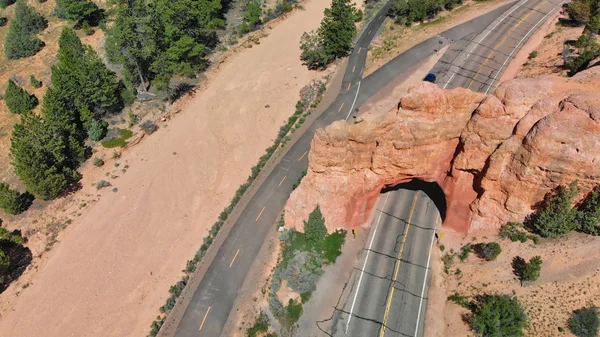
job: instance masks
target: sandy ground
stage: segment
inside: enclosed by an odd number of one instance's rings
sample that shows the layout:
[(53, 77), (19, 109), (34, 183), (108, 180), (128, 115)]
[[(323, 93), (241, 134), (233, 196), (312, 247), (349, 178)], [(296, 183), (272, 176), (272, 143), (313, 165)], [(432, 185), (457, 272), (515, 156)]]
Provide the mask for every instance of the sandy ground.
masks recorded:
[[(565, 27), (557, 25), (559, 18), (564, 17), (557, 11), (528, 41), (521, 49), (507, 68), (499, 82), (501, 82), (515, 78), (532, 78), (552, 74), (565, 76), (568, 71), (563, 68), (563, 61), (562, 54), (564, 41), (571, 40), (575, 40), (583, 33), (583, 27)], [(534, 58), (529, 58), (530, 54), (535, 51), (538, 55)]]
[(436, 19), (428, 23), (420, 24), (415, 24), (410, 27), (396, 24), (388, 18), (382, 27), (381, 32), (374, 40), (369, 49), (365, 68), (363, 76), (367, 76), (399, 54), (409, 49), (419, 43), (457, 25), (468, 21), (505, 4), (512, 0), (491, 0), (489, 1), (465, 1), (464, 5), (455, 9), (450, 12), (441, 12)]
[[(502, 240), (496, 236), (480, 236), (475, 239), (464, 235), (448, 233), (441, 241), (446, 245), (446, 251), (453, 248), (457, 252), (462, 245), (471, 242), (499, 242), (502, 247), (502, 252), (496, 261), (486, 262), (472, 255), (463, 263), (456, 258), (449, 275), (445, 275), (446, 296), (457, 292), (461, 295), (470, 296), (478, 294), (515, 294), (523, 304), (529, 318), (530, 327), (527, 332), (527, 336), (574, 336), (567, 332), (560, 332), (559, 327), (568, 332), (567, 321), (573, 311), (592, 303), (600, 306), (600, 252), (597, 248), (600, 243), (600, 238), (577, 233), (573, 233), (564, 238), (542, 240), (540, 244), (534, 246), (531, 241), (524, 243), (515, 243), (508, 240)], [(543, 262), (541, 275), (538, 281), (522, 287), (512, 271), (511, 262), (514, 257), (520, 256), (527, 260), (536, 255), (542, 256)], [(445, 333), (428, 336), (474, 336), (461, 317), (467, 310), (453, 303), (446, 303), (444, 314)], [(460, 275), (451, 275), (460, 268)]]
[[(40, 271), (34, 278), (31, 271), (1, 295), (2, 315), (0, 335), (25, 337), (34, 336), (143, 336), (147, 334), (149, 325), (168, 296), (168, 287), (178, 279), (186, 260), (192, 257), (206, 232), (267, 146), (271, 144), (281, 124), (293, 111), (299, 90), (320, 74), (308, 71), (300, 64), (298, 42), (303, 31), (317, 28), (327, 2), (313, 0), (304, 4), (304, 9), (291, 14), (256, 45), (233, 57), (220, 67), (219, 73), (205, 90), (197, 94), (184, 111), (156, 134), (127, 151), (116, 161), (129, 164), (128, 172), (111, 181), (117, 192), (106, 189), (98, 193), (90, 186), (93, 181), (103, 178), (115, 161), (109, 161), (104, 167), (84, 170), (83, 189), (77, 193), (77, 202), (86, 198), (96, 201), (57, 238), (61, 242), (32, 268)], [(30, 280), (27, 289), (21, 289), (24, 280)], [(12, 297), (20, 290), (18, 301)], [(73, 212), (72, 207), (63, 213)]]

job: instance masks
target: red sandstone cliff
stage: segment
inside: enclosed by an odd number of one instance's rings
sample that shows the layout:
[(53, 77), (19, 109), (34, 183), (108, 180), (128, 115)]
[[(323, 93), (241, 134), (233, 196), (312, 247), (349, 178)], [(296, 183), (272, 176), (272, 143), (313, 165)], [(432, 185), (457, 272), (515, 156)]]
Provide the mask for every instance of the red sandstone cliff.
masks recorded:
[(351, 125), (339, 121), (317, 131), (311, 145), (308, 173), (300, 185), (291, 195), (285, 210), (286, 223), (298, 226), (319, 203), (330, 229), (342, 227), (348, 228), (364, 224), (381, 189), (417, 178), (439, 184), (445, 192), (448, 207), (444, 226), (463, 231), (497, 227), (508, 221), (520, 221), (531, 212), (531, 206), (541, 200), (550, 189), (577, 179), (583, 192), (600, 183), (600, 170), (596, 167), (600, 160), (600, 67), (589, 69), (570, 79), (554, 78), (513, 80), (503, 84), (491, 95), (484, 95), (465, 89), (442, 90), (432, 84), (424, 82), (412, 88), (394, 110), (377, 120)]

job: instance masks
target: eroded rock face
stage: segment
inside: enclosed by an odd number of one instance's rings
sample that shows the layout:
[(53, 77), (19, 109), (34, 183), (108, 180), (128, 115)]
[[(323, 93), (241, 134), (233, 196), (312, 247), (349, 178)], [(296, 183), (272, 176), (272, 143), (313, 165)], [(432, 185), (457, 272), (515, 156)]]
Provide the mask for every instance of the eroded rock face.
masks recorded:
[(600, 169), (596, 166), (600, 161), (600, 97), (597, 90), (600, 78), (597, 68), (592, 68), (570, 79), (555, 78), (514, 80), (504, 83), (490, 96), (464, 89), (442, 90), (430, 83), (424, 82), (414, 87), (400, 100), (398, 107), (379, 119), (352, 125), (339, 121), (317, 131), (311, 145), (308, 173), (288, 201), (285, 212), (286, 224), (301, 227), (302, 222), (318, 203), (330, 229), (342, 227), (349, 228), (365, 224), (381, 189), (417, 178), (440, 184), (446, 196), (447, 206), (445, 226), (462, 231), (497, 227), (508, 221), (520, 221), (531, 212), (531, 206), (541, 200), (550, 189), (577, 179), (584, 193), (600, 182)]

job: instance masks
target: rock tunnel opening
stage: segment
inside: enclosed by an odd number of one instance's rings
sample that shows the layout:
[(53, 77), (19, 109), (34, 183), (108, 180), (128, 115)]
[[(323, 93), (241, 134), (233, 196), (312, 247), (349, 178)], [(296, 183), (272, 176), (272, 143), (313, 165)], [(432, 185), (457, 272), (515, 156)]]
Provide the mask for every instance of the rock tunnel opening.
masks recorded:
[(392, 186), (386, 187), (382, 189), (381, 193), (403, 189), (415, 191), (421, 191), (427, 195), (435, 205), (439, 212), (442, 222), (446, 220), (447, 205), (446, 196), (444, 192), (440, 186), (435, 182), (427, 182), (420, 179), (412, 179), (411, 181)]

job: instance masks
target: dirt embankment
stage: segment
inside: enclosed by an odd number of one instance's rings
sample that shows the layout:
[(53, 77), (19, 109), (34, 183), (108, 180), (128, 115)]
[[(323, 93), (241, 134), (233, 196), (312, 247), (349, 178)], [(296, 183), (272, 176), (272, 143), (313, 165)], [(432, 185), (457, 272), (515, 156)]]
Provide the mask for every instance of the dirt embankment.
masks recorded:
[[(292, 13), (256, 44), (230, 58), (220, 66), (219, 75), (211, 79), (209, 86), (184, 105), (181, 115), (162, 126), (160, 131), (124, 153), (121, 158), (110, 160), (101, 168), (83, 168), (83, 189), (69, 198), (61, 200), (49, 206), (54, 212), (45, 216), (56, 219), (56, 228), (70, 226), (57, 238), (60, 243), (42, 258), (36, 260), (32, 269), (0, 296), (1, 304), (0, 336), (144, 336), (148, 331), (149, 325), (168, 295), (167, 288), (178, 279), (186, 260), (193, 256), (206, 232), (263, 152), (272, 142), (280, 126), (293, 111), (301, 88), (321, 74), (305, 70), (300, 61), (298, 43), (303, 32), (317, 27), (327, 2), (309, 1), (304, 3), (304, 9)], [(91, 183), (100, 179), (110, 180), (116, 192), (106, 189), (97, 192)], [(35, 238), (37, 224), (32, 221), (17, 225)], [(44, 244), (32, 247), (35, 256), (44, 250)], [(32, 218), (41, 213), (30, 212)]]

